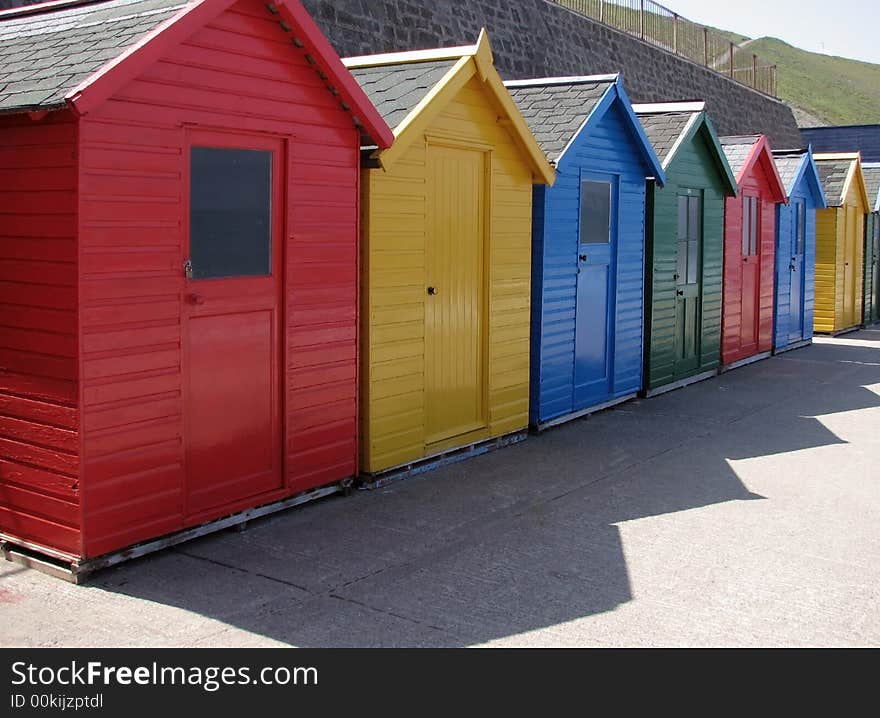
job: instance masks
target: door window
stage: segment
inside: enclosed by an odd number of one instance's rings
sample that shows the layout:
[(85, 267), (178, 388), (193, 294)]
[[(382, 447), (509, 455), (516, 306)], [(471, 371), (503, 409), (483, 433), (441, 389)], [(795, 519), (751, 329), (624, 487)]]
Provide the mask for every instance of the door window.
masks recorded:
[(758, 252), (759, 222), (759, 198), (754, 196), (745, 195), (743, 201), (743, 257), (757, 256)]
[(602, 181), (582, 180), (580, 198), (580, 244), (610, 243), (611, 217), (611, 183)]
[(272, 152), (262, 150), (197, 147), (193, 146), (190, 158), (190, 249), (193, 279), (207, 279), (229, 277), (266, 276), (271, 275), (271, 214)]
[(698, 284), (700, 275), (700, 243), (702, 232), (702, 197), (698, 195), (680, 195), (678, 207), (678, 234), (677, 275), (679, 284)]
[(806, 222), (806, 204), (802, 201), (796, 204), (797, 217), (796, 254), (801, 255), (805, 254)]

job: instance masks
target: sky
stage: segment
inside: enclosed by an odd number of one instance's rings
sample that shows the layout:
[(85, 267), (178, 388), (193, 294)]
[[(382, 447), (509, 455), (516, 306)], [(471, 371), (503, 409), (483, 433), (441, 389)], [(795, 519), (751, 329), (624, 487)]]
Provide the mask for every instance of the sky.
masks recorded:
[(778, 38), (801, 49), (880, 64), (880, 0), (721, 0), (660, 0), (660, 4), (693, 21), (740, 33), (752, 38), (769, 36)]

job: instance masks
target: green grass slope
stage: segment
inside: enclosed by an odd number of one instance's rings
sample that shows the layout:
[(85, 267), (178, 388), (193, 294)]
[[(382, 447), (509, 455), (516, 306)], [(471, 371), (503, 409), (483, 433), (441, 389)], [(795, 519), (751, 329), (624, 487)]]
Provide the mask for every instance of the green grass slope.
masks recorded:
[(804, 51), (775, 38), (762, 38), (749, 43), (745, 48), (778, 66), (778, 94), (782, 100), (829, 124), (871, 124), (880, 123), (880, 65)]

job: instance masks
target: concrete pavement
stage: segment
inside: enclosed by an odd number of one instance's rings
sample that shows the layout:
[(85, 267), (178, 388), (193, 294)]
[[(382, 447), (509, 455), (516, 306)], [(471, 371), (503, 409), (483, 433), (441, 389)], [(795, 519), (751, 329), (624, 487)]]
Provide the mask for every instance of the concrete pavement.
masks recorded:
[(80, 588), (0, 561), (0, 644), (7, 646), (706, 646), (877, 646), (880, 634), (880, 329), (829, 339), (660, 397), (639, 401), (549, 431), (522, 444), (374, 491), (328, 499), (256, 522), (245, 533), (223, 532), (98, 574)]

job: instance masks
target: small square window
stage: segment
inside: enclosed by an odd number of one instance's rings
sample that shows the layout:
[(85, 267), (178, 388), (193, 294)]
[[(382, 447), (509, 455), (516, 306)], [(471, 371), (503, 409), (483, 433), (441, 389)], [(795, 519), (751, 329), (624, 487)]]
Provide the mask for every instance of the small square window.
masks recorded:
[(272, 152), (260, 150), (192, 147), (190, 159), (190, 253), (194, 279), (266, 276), (271, 274), (271, 222)]

